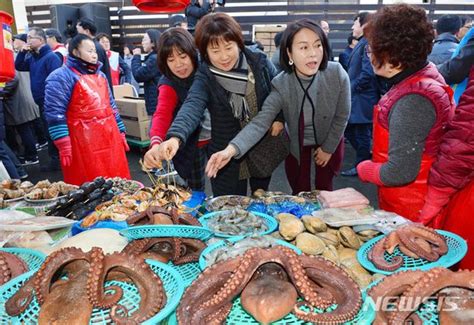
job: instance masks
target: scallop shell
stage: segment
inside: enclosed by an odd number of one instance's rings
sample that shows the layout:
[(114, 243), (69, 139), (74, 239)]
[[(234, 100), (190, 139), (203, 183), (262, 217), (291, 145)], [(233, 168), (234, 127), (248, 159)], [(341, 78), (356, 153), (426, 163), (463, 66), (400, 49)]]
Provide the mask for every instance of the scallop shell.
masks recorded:
[(323, 232), (327, 231), (327, 226), (325, 222), (321, 219), (317, 217), (309, 215), (303, 215), (301, 219), (303, 222), (307, 230), (312, 233)]
[(357, 235), (352, 228), (351, 228), (347, 226), (344, 226), (340, 228), (338, 232), (338, 236), (340, 240), (342, 245), (346, 247), (355, 249), (359, 249), (361, 245), (361, 243)]
[(312, 255), (319, 255), (323, 253), (326, 246), (324, 242), (321, 239), (314, 235), (310, 233), (304, 232), (305, 233), (300, 233), (296, 238), (296, 246), (304, 253)]
[(337, 248), (340, 244), (340, 240), (338, 236), (335, 234), (327, 232), (321, 232), (316, 234), (314, 234), (318, 237), (323, 240), (326, 244), (327, 245), (331, 245)]

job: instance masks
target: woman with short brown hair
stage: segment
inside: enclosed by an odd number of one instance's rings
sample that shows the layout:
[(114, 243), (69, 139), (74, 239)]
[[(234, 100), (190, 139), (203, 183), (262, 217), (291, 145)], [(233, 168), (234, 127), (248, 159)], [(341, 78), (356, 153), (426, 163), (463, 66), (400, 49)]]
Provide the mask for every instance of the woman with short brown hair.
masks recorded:
[[(169, 130), (167, 136), (168, 140), (160, 144), (160, 158), (168, 160), (173, 158), (178, 150), (199, 125), (206, 106), (211, 116), (211, 140), (208, 147), (208, 155), (224, 149), (233, 138), (260, 110), (271, 89), (271, 81), (276, 73), (274, 66), (262, 52), (258, 52), (244, 46), (240, 25), (230, 16), (223, 13), (205, 15), (196, 25), (195, 40), (203, 61), (198, 69), (187, 97)], [(280, 133), (283, 129), (283, 123), (275, 122), (271, 132), (275, 137), (268, 135), (263, 143), (259, 143), (243, 158), (230, 164), (211, 180), (214, 195), (236, 194), (247, 195), (247, 179), (253, 192), (259, 188), (267, 190), (272, 172), (288, 153), (287, 148), (278, 146), (278, 141), (284, 141)], [(272, 145), (274, 150), (267, 150)]]
[(439, 151), (440, 140), (445, 132), (445, 127), (452, 115), (454, 108), (451, 92), (434, 65), (427, 61), (427, 57), (431, 51), (434, 35), (429, 21), (423, 8), (406, 4), (383, 7), (377, 11), (364, 31), (369, 45), (365, 51), (370, 58), (375, 73), (387, 87), (388, 91), (381, 99), (374, 110), (373, 145), (373, 158), (362, 162), (356, 167), (361, 180), (378, 185), (379, 208), (391, 211), (415, 221), (419, 221), (419, 216), (427, 190), (427, 181), (429, 170)]

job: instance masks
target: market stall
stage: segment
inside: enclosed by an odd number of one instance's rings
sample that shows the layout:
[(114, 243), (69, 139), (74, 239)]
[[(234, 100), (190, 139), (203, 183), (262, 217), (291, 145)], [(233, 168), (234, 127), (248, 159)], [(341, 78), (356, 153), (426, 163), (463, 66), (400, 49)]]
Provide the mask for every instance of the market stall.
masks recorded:
[[(159, 182), (150, 187), (131, 180), (98, 178), (78, 186), (42, 181), (37, 183), (6, 181), (1, 184), (0, 236), (4, 247), (0, 249), (0, 315), (1, 323), (51, 323), (70, 324), (72, 319), (79, 324), (134, 323), (157, 324), (201, 324), (218, 323), (241, 324), (367, 324), (376, 323), (403, 324), (408, 319), (416, 323), (435, 324), (472, 316), (464, 315), (469, 308), (469, 300), (465, 298), (458, 309), (441, 308), (449, 302), (449, 297), (467, 297), (473, 292), (474, 274), (466, 271), (453, 271), (448, 269), (463, 258), (467, 250), (466, 242), (456, 234), (427, 228), (390, 212), (373, 209), (362, 194), (351, 188), (332, 191), (312, 191), (293, 196), (284, 193), (258, 191), (252, 196), (227, 196), (206, 198), (204, 193), (191, 191), (174, 184)], [(410, 308), (400, 305), (409, 297), (419, 298)], [(456, 290), (444, 289), (455, 286)]]

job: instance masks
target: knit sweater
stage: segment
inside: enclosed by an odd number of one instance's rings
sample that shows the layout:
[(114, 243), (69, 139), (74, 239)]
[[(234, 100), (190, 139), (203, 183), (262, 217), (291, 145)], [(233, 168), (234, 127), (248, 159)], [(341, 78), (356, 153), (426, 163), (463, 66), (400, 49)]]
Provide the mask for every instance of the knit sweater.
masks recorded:
[(410, 183), (417, 177), (420, 168), (422, 156), (425, 146), (425, 141), (436, 119), (436, 114), (433, 105), (427, 98), (420, 95), (413, 94), (402, 97), (391, 110), (389, 116), (389, 126), (390, 130), (389, 147), (389, 161), (381, 167), (380, 174), (381, 181), (387, 186), (399, 186)]

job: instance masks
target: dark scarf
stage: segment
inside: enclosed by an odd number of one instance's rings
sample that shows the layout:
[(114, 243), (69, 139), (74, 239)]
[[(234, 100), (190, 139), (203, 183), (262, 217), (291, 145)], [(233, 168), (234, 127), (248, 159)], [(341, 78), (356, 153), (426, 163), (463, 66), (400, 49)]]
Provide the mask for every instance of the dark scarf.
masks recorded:
[(390, 78), (380, 77), (382, 76), (377, 76), (378, 80), (386, 87), (387, 91), (397, 84), (404, 80), (415, 73), (427, 66), (429, 62), (427, 61), (422, 64), (413, 68), (408, 68), (402, 71)]
[(240, 121), (249, 121), (251, 117), (249, 107), (245, 96), (247, 92), (248, 81), (253, 79), (253, 75), (249, 76), (249, 68), (245, 57), (241, 51), (237, 65), (238, 66), (230, 71), (224, 71), (212, 66), (208, 66), (210, 70), (215, 77), (220, 86), (222, 86), (229, 94), (229, 101), (234, 117)]
[(73, 58), (79, 66), (81, 69), (81, 71), (85, 72), (88, 74), (95, 74), (99, 68), (99, 63), (94, 64), (87, 62), (80, 58), (72, 54), (70, 54), (69, 57)]

